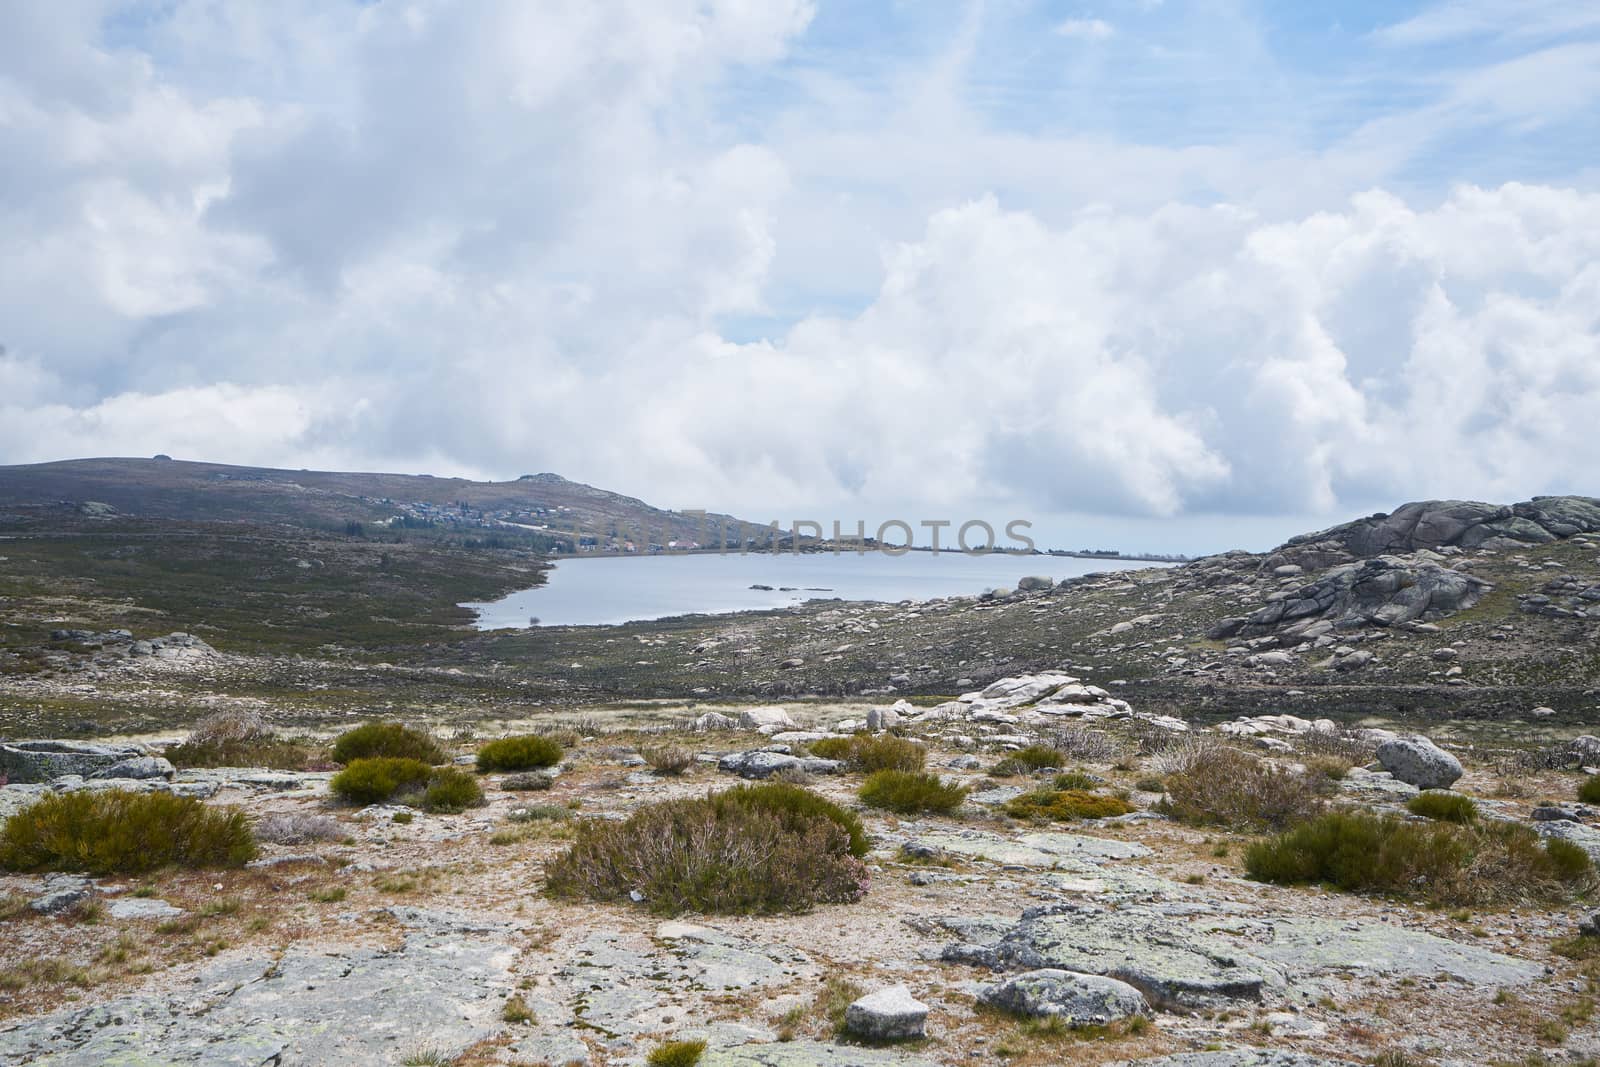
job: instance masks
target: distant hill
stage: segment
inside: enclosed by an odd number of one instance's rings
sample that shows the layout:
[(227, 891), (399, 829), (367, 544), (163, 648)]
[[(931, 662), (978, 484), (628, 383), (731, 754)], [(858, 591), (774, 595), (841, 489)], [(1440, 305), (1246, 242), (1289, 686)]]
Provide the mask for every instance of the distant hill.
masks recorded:
[[(395, 526), (417, 531), (444, 529), (534, 536), (559, 537), (576, 527), (603, 542), (661, 542), (703, 539), (705, 526), (700, 517), (653, 507), (640, 500), (541, 472), (503, 483), (419, 475), (288, 470), (157, 459), (99, 458), (0, 467), (0, 515), (39, 516), (68, 509), (76, 515), (122, 515), (152, 519), (290, 524), (326, 530), (357, 522), (368, 529)], [(714, 530), (739, 521), (721, 514), (710, 516)], [(745, 523), (751, 535), (761, 528)]]

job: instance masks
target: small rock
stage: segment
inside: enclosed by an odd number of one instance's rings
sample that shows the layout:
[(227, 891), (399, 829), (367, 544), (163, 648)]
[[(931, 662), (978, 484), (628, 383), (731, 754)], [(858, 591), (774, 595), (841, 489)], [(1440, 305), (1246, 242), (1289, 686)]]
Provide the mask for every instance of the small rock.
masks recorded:
[(150, 898), (123, 897), (112, 900), (108, 909), (112, 918), (124, 920), (143, 919), (166, 919), (184, 914), (184, 910), (160, 899)]
[(914, 999), (905, 986), (895, 986), (872, 993), (853, 1002), (846, 1010), (845, 1025), (850, 1032), (864, 1039), (878, 1041), (919, 1039), (924, 1036), (928, 1007)]

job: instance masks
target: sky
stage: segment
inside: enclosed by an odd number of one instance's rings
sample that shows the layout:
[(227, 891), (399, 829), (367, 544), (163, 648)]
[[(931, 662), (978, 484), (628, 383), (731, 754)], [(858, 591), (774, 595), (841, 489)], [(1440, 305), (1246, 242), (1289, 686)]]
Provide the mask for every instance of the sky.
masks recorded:
[(222, 1), (0, 3), (0, 464), (114, 454), (502, 479), (547, 470), (670, 507), (728, 511), (752, 520), (1027, 519), (1041, 543), (1188, 551), (1250, 546), (1411, 500), (1600, 491), (1600, 6), (1591, 1), (941, 0), (281, 0), (271, 5)]

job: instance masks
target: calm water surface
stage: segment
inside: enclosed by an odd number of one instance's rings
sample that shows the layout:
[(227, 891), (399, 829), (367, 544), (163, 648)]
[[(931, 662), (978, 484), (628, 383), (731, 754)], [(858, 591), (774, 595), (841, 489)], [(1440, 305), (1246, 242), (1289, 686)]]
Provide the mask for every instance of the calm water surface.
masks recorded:
[[(464, 605), (477, 611), (479, 629), (519, 628), (534, 625), (571, 625), (615, 624), (696, 613), (720, 613), (791, 606), (812, 598), (891, 602), (977, 594), (999, 587), (1014, 587), (1023, 576), (1040, 575), (1059, 580), (1095, 572), (1157, 565), (1136, 562), (1055, 557), (912, 552), (897, 557), (871, 551), (865, 554), (745, 555), (660, 555), (645, 557), (574, 558), (560, 561), (547, 575), (547, 584), (514, 593), (498, 601)], [(751, 589), (752, 585), (771, 586), (771, 590)]]

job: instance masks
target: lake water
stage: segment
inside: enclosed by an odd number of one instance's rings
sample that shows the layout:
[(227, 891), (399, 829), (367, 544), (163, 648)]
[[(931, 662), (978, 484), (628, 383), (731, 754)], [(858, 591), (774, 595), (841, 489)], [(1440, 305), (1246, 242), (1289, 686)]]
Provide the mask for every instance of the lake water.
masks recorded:
[[(1013, 588), (1024, 575), (1045, 575), (1057, 581), (1094, 572), (1157, 565), (1129, 561), (995, 554), (970, 556), (957, 552), (913, 552), (894, 557), (880, 552), (842, 554), (667, 555), (562, 559), (547, 573), (547, 584), (511, 594), (498, 601), (463, 605), (477, 611), (479, 629), (522, 628), (536, 617), (540, 626), (615, 624), (698, 613), (712, 614), (785, 607), (816, 598), (892, 602), (978, 594), (999, 587)], [(752, 585), (771, 586), (771, 590), (751, 589)]]

